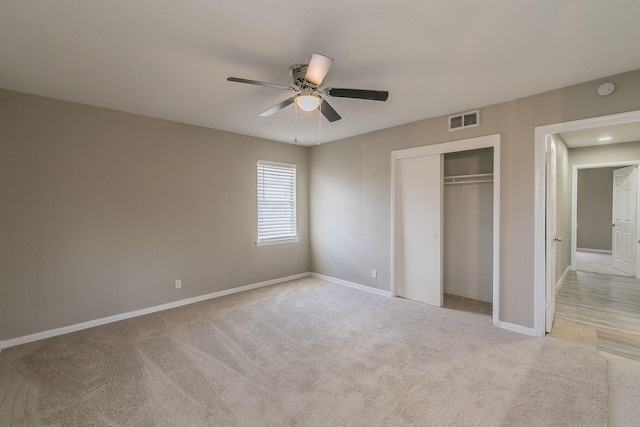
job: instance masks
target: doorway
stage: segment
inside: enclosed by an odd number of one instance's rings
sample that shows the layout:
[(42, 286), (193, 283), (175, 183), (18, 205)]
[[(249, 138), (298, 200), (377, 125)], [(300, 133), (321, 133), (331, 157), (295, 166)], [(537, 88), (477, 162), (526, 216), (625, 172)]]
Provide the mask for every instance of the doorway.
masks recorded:
[(638, 160), (627, 162), (617, 162), (574, 165), (572, 191), (572, 229), (574, 233), (571, 244), (571, 269), (600, 274), (627, 277), (637, 277), (636, 247), (637, 235), (637, 191), (638, 183), (637, 170)]
[(491, 236), (492, 248), (491, 285), (492, 289), (493, 321), (495, 325), (509, 328), (508, 324), (502, 324), (499, 320), (499, 252), (500, 160), (500, 134), (396, 151), (392, 151), (391, 238), (392, 276), (391, 291), (393, 296), (402, 296), (438, 306), (443, 306), (444, 284), (443, 274), (444, 264), (443, 228), (444, 174), (444, 154), (455, 153), (492, 147), (493, 179), (492, 225), (493, 231)]
[[(537, 127), (535, 129), (535, 179), (534, 206), (534, 334), (538, 336), (545, 335), (548, 325), (548, 312), (551, 308), (551, 299), (555, 297), (555, 286), (548, 280), (547, 271), (549, 261), (547, 257), (547, 250), (551, 236), (547, 231), (547, 212), (546, 169), (547, 156), (546, 143), (548, 137), (558, 133), (585, 130), (607, 126), (616, 126), (640, 124), (640, 111), (630, 112)], [(575, 240), (575, 226), (571, 230), (571, 240)], [(571, 265), (575, 267), (575, 258), (571, 260)]]

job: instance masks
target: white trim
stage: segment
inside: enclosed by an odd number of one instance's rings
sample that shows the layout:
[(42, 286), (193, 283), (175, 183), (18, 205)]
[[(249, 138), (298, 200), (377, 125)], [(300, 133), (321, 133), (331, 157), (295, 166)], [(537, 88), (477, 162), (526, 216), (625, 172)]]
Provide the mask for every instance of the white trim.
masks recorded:
[(587, 248), (576, 248), (576, 251), (586, 252), (599, 253), (612, 254), (612, 250), (606, 250)]
[(564, 272), (558, 280), (555, 286), (556, 290), (560, 288), (568, 272), (572, 270), (571, 266), (567, 266), (567, 267)]
[(396, 276), (396, 261), (395, 257), (396, 239), (396, 232), (395, 228), (396, 220), (395, 214), (396, 208), (396, 162), (401, 159), (441, 154), (493, 147), (493, 229), (493, 324), (499, 327), (501, 323), (499, 319), (500, 307), (500, 188), (500, 143), (501, 139), (500, 134), (494, 134), (481, 137), (442, 143), (406, 149), (391, 151), (391, 267), (391, 296), (396, 296), (395, 280)]
[[(417, 147), (391, 151), (392, 157), (397, 160), (402, 159), (416, 157), (442, 154), (479, 149), (484, 148), (494, 147), (496, 143), (499, 144), (500, 134), (494, 134), (480, 137), (441, 143)], [(494, 165), (494, 175), (496, 166)]]
[[(534, 151), (535, 155), (534, 164), (534, 297), (534, 330), (536, 336), (545, 336), (545, 331), (545, 215), (546, 211), (545, 188), (545, 135), (610, 125), (615, 125), (636, 122), (640, 122), (640, 110), (623, 113), (535, 127)], [(575, 264), (574, 259), (571, 264)]]
[(295, 243), (299, 242), (299, 237), (294, 237), (296, 238), (291, 238), (278, 240), (274, 240), (258, 241), (255, 242), (257, 246), (267, 246), (274, 245), (291, 243)]
[(328, 281), (334, 283), (353, 288), (363, 291), (387, 297), (391, 297), (392, 296), (390, 291), (386, 291), (376, 288), (370, 286), (364, 285), (325, 275), (317, 273), (311, 273), (312, 277)]
[(512, 331), (531, 336), (536, 336), (535, 330), (534, 328), (530, 328), (515, 324), (507, 322), (502, 321), (498, 321), (500, 322), (495, 326), (499, 326), (501, 328)]
[(295, 164), (279, 162), (263, 160), (258, 160), (256, 165), (267, 165), (283, 167), (297, 169), (297, 165)]
[(166, 310), (203, 301), (258, 288), (277, 284), (310, 276), (311, 272), (306, 272), (298, 274), (257, 283), (229, 289), (159, 305), (133, 311), (88, 321), (77, 324), (14, 338), (8, 340), (0, 341), (0, 349), (6, 348), (61, 335), (102, 325), (144, 315)]

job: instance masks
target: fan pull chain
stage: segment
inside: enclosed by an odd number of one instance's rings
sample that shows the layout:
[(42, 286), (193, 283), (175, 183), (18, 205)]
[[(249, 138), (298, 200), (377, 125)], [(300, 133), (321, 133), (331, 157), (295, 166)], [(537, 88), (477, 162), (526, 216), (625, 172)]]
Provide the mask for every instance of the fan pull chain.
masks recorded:
[(294, 102), (294, 108), (295, 114), (294, 112), (295, 117), (294, 136), (294, 143), (298, 144), (297, 135), (298, 117), (298, 108), (297, 103)]
[(322, 144), (321, 143), (321, 131), (322, 115), (321, 111), (322, 107), (322, 103), (325, 101), (321, 101), (321, 102), (318, 108), (319, 113), (318, 116), (318, 145)]

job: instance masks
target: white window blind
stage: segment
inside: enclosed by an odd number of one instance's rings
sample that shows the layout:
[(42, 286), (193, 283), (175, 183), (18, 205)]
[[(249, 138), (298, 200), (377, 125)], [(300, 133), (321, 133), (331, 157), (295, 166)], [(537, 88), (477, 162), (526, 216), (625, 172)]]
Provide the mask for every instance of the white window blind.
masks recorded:
[(257, 162), (257, 189), (258, 243), (275, 243), (279, 242), (297, 240), (296, 201), (296, 165), (261, 161)]

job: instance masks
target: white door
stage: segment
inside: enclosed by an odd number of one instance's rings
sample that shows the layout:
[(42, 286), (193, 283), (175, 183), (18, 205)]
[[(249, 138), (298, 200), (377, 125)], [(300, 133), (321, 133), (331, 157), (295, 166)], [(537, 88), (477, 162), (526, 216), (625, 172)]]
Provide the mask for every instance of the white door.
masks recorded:
[(635, 276), (636, 272), (636, 232), (637, 188), (637, 166), (632, 166), (614, 170), (613, 183), (613, 218), (612, 225), (612, 263), (613, 267), (626, 273)]
[(552, 137), (548, 134), (546, 144), (547, 155), (546, 168), (546, 259), (546, 332), (551, 332), (555, 312), (556, 272), (556, 247), (562, 239), (557, 236), (557, 208), (557, 184), (556, 161), (556, 144)]
[(443, 306), (442, 271), (442, 196), (443, 192), (442, 173), (442, 155), (431, 155), (397, 160), (396, 166), (397, 178), (396, 199), (396, 294), (401, 297), (438, 306)]

